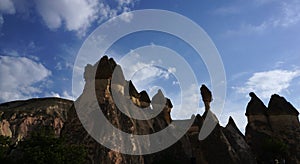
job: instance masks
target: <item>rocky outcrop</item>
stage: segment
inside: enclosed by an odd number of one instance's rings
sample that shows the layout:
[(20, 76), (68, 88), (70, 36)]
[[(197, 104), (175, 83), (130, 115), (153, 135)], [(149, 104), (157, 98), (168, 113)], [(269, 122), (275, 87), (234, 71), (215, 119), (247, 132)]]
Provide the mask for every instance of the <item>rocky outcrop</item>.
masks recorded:
[(48, 126), (52, 127), (54, 131), (56, 136), (60, 136), (61, 130), (64, 124), (67, 119), (67, 112), (73, 103), (73, 101), (57, 98), (43, 98), (41, 99), (33, 99), (22, 101), (17, 101), (0, 104), (0, 135), (11, 137), (13, 141), (17, 142), (25, 138), (33, 131), (38, 127), (44, 126)]
[[(50, 126), (54, 130), (57, 137), (63, 137), (70, 144), (83, 145), (87, 151), (86, 163), (202, 163), (216, 164), (223, 163), (244, 164), (269, 163), (276, 159), (283, 163), (299, 163), (300, 155), (300, 134), (298, 112), (290, 103), (278, 95), (273, 95), (267, 107), (253, 92), (249, 94), (251, 99), (247, 106), (246, 113), (248, 120), (245, 136), (240, 132), (231, 116), (227, 125), (223, 127), (219, 125), (217, 117), (212, 113), (210, 104), (213, 100), (211, 91), (204, 85), (199, 89), (205, 109), (205, 113), (191, 116), (191, 119), (177, 120), (172, 119), (170, 114), (173, 107), (171, 100), (165, 97), (162, 91), (158, 90), (152, 98), (144, 91), (139, 92), (131, 81), (126, 80), (121, 67), (111, 58), (104, 56), (94, 65), (87, 65), (84, 72), (85, 84), (83, 92), (75, 102), (63, 99), (53, 98), (34, 99), (0, 104), (0, 135), (11, 137), (16, 142), (27, 138), (37, 127)], [(141, 135), (153, 134), (169, 127), (176, 128), (176, 125), (191, 121), (191, 126), (185, 134), (175, 143), (166, 149), (152, 154), (142, 155), (130, 155), (111, 150), (98, 143), (86, 130), (108, 127), (98, 122), (91, 122), (87, 125), (83, 125), (80, 119), (87, 120), (93, 120), (99, 117), (99, 112), (103, 113), (105, 119), (116, 129), (130, 134)], [(130, 147), (125, 147), (125, 138), (122, 138), (116, 130), (112, 130), (102, 138), (102, 142), (113, 144), (118, 151), (127, 148), (133, 151), (138, 152), (162, 141), (146, 138), (142, 141), (130, 140)], [(207, 120), (213, 121), (216, 126), (207, 138), (199, 141), (199, 134)], [(132, 117), (132, 110), (141, 111), (137, 116), (145, 116), (143, 111), (156, 116), (149, 119), (139, 119)], [(172, 140), (173, 134), (169, 134), (167, 138)]]
[[(120, 111), (118, 107), (123, 107), (126, 111), (130, 113), (127, 106), (119, 106), (117, 105), (127, 104), (129, 99), (133, 104), (132, 109), (135, 106), (142, 108), (137, 110), (146, 110), (151, 111), (150, 107), (151, 101), (148, 95), (145, 91), (138, 92), (131, 81), (125, 81), (122, 70), (120, 66), (116, 65), (113, 59), (109, 59), (105, 56), (97, 63), (93, 66), (89, 65), (85, 70), (90, 72), (85, 72), (85, 77), (86, 83), (82, 94), (75, 103), (81, 104), (87, 107), (93, 105), (100, 105), (102, 112), (110, 123), (115, 127), (125, 132), (133, 134), (150, 134), (160, 130), (167, 126), (171, 121), (170, 117), (171, 105), (170, 101), (165, 98), (160, 90), (156, 95), (157, 99), (152, 99), (153, 110), (163, 110), (155, 119), (147, 120), (139, 120), (129, 117)], [(68, 114), (68, 120), (63, 130), (63, 136), (72, 143), (81, 144), (85, 145), (88, 150), (88, 157), (87, 161), (90, 163), (144, 163), (146, 159), (142, 156), (131, 156), (110, 150), (101, 145), (92, 138), (86, 131), (79, 120), (74, 105)], [(137, 152), (144, 144), (148, 145), (150, 141), (145, 140), (143, 143), (139, 143), (131, 142)], [(90, 104), (95, 102), (90, 101), (91, 93), (93, 89), (96, 90), (97, 104)], [(93, 117), (94, 111), (81, 111), (88, 117)], [(122, 142), (123, 138), (116, 138), (116, 140)], [(92, 79), (92, 73), (96, 74), (95, 79)], [(116, 104), (114, 100), (122, 102), (121, 104)], [(94, 88), (91, 88), (93, 82), (95, 82)], [(106, 142), (111, 142), (108, 137)], [(155, 158), (149, 158), (149, 162)], [(102, 73), (103, 70), (106, 73)], [(121, 147), (124, 145), (118, 145)]]
[(204, 85), (202, 85), (200, 89), (200, 92), (202, 97), (203, 103), (204, 101), (205, 109), (206, 111), (210, 109), (210, 104), (212, 101), (212, 94), (210, 90)]
[[(227, 163), (256, 163), (247, 159), (251, 157), (251, 152), (249, 148), (244, 145), (240, 146), (233, 146), (232, 144), (246, 143), (238, 130), (229, 128), (225, 129), (218, 124), (211, 134), (204, 141), (199, 141), (198, 136), (204, 119), (209, 111), (212, 95), (207, 87), (204, 84), (201, 88), (201, 92), (206, 109), (205, 115), (191, 116), (195, 119), (192, 126), (184, 136), (176, 143), (165, 150), (152, 154), (140, 156), (127, 155), (107, 149), (94, 140), (85, 130), (82, 126), (78, 118), (74, 107), (71, 108), (62, 134), (71, 143), (76, 143), (85, 145), (89, 152), (87, 162), (92, 163), (166, 163), (172, 162), (179, 163), (220, 163), (220, 161)], [(125, 81), (121, 67), (115, 64), (114, 60), (103, 57), (100, 61), (93, 66), (87, 66), (86, 71), (91, 71), (91, 73), (85, 72), (85, 76), (86, 84), (83, 93), (75, 103), (86, 101), (83, 106), (91, 105), (88, 98), (91, 90), (90, 85), (94, 80), (87, 77), (92, 77), (92, 73), (97, 74), (95, 78), (95, 89), (97, 97), (97, 102), (106, 118), (117, 128), (125, 132), (133, 134), (151, 134), (159, 131), (163, 129), (173, 122), (178, 123), (190, 120), (172, 120), (170, 113), (173, 106), (170, 100), (164, 96), (161, 90), (158, 90), (157, 94), (150, 99), (148, 95), (145, 91), (138, 92), (131, 81)], [(160, 111), (157, 116), (149, 120), (139, 120), (129, 117), (120, 111), (119, 106), (115, 103), (120, 100), (123, 104), (127, 104), (128, 98), (135, 106), (143, 108), (136, 110), (154, 111)], [(141, 143), (131, 141), (137, 151), (145, 145), (150, 145), (154, 141), (146, 140)], [(93, 112), (83, 111), (88, 116), (92, 118)], [(233, 140), (239, 137), (239, 141), (235, 142)], [(101, 73), (101, 71), (108, 71), (108, 73)], [(123, 106), (125, 111), (130, 110)], [(118, 141), (122, 141), (122, 138), (117, 138)], [(109, 67), (108, 69), (102, 67)], [(170, 138), (173, 136), (170, 134)]]
[(254, 93), (250, 93), (251, 99), (247, 107), (246, 115), (248, 119), (248, 123), (246, 129), (246, 140), (257, 157), (258, 161), (264, 162), (268, 162), (277, 160), (282, 162), (284, 161), (287, 163), (300, 163), (300, 125), (298, 117), (299, 113), (293, 106), (282, 97), (276, 94), (272, 95), (267, 108), (261, 101)]
[(233, 150), (236, 152), (239, 163), (250, 163), (252, 164), (257, 163), (257, 162), (253, 153), (252, 152), (250, 147), (247, 143), (244, 136), (240, 131), (236, 125), (231, 116), (226, 126), (223, 131), (230, 144), (231, 145)]

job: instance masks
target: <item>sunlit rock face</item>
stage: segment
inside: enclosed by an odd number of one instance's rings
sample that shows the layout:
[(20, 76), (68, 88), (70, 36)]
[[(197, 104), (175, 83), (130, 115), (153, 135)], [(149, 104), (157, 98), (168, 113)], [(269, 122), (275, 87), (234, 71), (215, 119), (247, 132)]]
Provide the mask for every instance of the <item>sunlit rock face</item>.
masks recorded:
[(33, 131), (38, 127), (45, 126), (52, 127), (56, 136), (60, 136), (61, 130), (67, 118), (67, 112), (72, 105), (73, 101), (57, 98), (44, 98), (40, 99), (33, 99), (22, 101), (16, 101), (12, 102), (4, 103), (0, 105), (0, 135), (11, 137), (13, 141), (17, 142), (18, 141), (22, 140), (27, 137)]
[[(298, 117), (299, 113), (291, 104), (282, 97), (276, 94), (272, 95), (267, 108), (258, 97), (254, 93), (250, 93), (251, 99), (247, 107), (246, 115), (248, 119), (248, 123), (246, 129), (246, 138), (247, 142), (251, 147), (258, 159), (258, 160), (262, 161), (273, 160), (286, 161), (286, 163), (300, 163), (300, 126)], [(273, 151), (269, 148), (273, 145)]]

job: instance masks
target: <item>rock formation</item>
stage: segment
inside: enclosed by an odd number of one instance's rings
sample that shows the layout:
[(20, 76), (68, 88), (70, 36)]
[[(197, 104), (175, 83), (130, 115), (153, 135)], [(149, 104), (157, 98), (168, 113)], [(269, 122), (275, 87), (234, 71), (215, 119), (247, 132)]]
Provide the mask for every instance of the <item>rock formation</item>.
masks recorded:
[[(49, 126), (53, 128), (57, 137), (64, 137), (69, 144), (83, 145), (87, 151), (86, 163), (201, 163), (208, 164), (230, 163), (237, 164), (242, 163), (249, 164), (274, 162), (275, 159), (289, 163), (300, 163), (300, 134), (298, 112), (290, 103), (278, 95), (273, 95), (267, 108), (263, 103), (253, 92), (249, 94), (251, 99), (247, 106), (246, 113), (248, 120), (245, 137), (240, 131), (231, 116), (226, 127), (220, 126), (216, 117), (212, 119), (218, 124), (206, 139), (200, 141), (198, 137), (204, 121), (208, 116), (214, 116), (210, 109), (210, 104), (213, 98), (211, 92), (205, 85), (201, 86), (200, 91), (205, 108), (204, 115), (197, 114), (186, 120), (173, 120), (170, 115), (173, 107), (171, 100), (165, 97), (160, 89), (151, 99), (146, 91), (139, 92), (131, 81), (124, 78), (122, 68), (111, 58), (104, 56), (94, 65), (87, 65), (84, 72), (85, 86), (82, 94), (75, 102), (56, 98), (46, 98), (0, 104), (0, 135), (11, 137), (16, 142), (28, 138), (31, 131), (40, 126)], [(89, 135), (80, 120), (79, 116), (85, 119), (96, 119), (98, 110), (98, 106), (106, 119), (116, 128), (130, 134), (143, 135), (152, 134), (160, 131), (167, 127), (193, 120), (192, 125), (179, 141), (166, 149), (156, 153), (144, 155), (128, 155), (106, 148)], [(114, 146), (120, 149), (124, 148), (124, 138), (120, 137), (116, 131), (111, 131), (110, 135), (115, 137), (103, 138), (103, 141), (111, 144), (122, 143)], [(132, 140), (130, 150), (138, 152), (157, 141), (146, 139), (141, 142)], [(132, 110), (137, 110), (147, 112), (151, 114), (158, 114), (152, 119), (136, 119), (132, 117)], [(106, 128), (97, 122), (93, 122), (86, 128)], [(137, 116), (143, 116), (142, 112)], [(170, 134), (169, 138), (175, 137)]]
[(202, 98), (203, 101), (205, 106), (205, 111), (208, 111), (210, 108), (210, 104), (212, 101), (212, 94), (210, 90), (204, 85), (202, 85), (200, 89), (200, 91)]
[(56, 136), (60, 136), (61, 130), (64, 124), (67, 119), (67, 113), (68, 109), (73, 105), (73, 101), (57, 98), (43, 98), (41, 99), (32, 99), (25, 101), (16, 101), (12, 102), (4, 103), (0, 105), (0, 135), (11, 137), (14, 142), (17, 142), (25, 138), (33, 131), (38, 127), (43, 126), (49, 126), (53, 128)]
[(250, 93), (251, 100), (248, 104), (247, 108), (246, 115), (248, 119), (248, 123), (246, 129), (246, 140), (257, 157), (258, 161), (267, 162), (273, 161), (275, 160), (284, 161), (287, 163), (300, 163), (300, 126), (298, 117), (299, 113), (293, 106), (282, 97), (276, 94), (272, 95), (267, 108), (263, 103), (254, 93)]
[[(160, 152), (142, 156), (135, 156), (122, 154), (108, 149), (99, 144), (87, 134), (76, 116), (75, 108), (71, 108), (68, 116), (68, 120), (63, 131), (63, 135), (72, 143), (80, 143), (86, 145), (89, 151), (89, 155), (88, 159), (89, 163), (147, 163), (166, 162), (191, 163), (218, 163), (222, 161), (226, 163), (255, 163), (253, 159), (252, 154), (244, 139), (238, 129), (227, 129), (222, 127), (218, 124), (216, 128), (208, 138), (203, 141), (199, 141), (198, 136), (202, 125), (203, 119), (201, 115), (193, 116), (195, 119), (193, 124), (186, 135), (172, 146)], [(95, 82), (95, 87), (98, 103), (101, 107), (102, 112), (113, 125), (122, 131), (134, 134), (149, 134), (160, 131), (174, 121), (179, 123), (182, 120), (172, 120), (170, 114), (171, 110), (173, 106), (170, 100), (164, 96), (161, 90), (158, 90), (157, 94), (153, 96), (151, 100), (145, 91), (138, 92), (131, 81), (125, 81), (121, 67), (115, 64), (114, 60), (103, 57), (100, 61), (93, 66), (87, 66), (86, 70), (96, 73)], [(114, 100), (123, 101), (124, 97), (129, 99), (137, 106), (143, 108), (137, 110), (151, 110), (156, 111), (163, 109), (156, 117), (149, 120), (137, 120), (127, 116), (120, 111)], [(212, 99), (212, 94), (204, 84), (201, 88), (201, 92), (206, 109), (206, 113), (209, 110)], [(88, 94), (89, 88), (88, 82), (93, 82), (86, 79), (86, 85), (83, 93), (77, 101), (81, 101)], [(144, 145), (151, 144), (151, 140), (140, 143), (132, 143), (138, 149)], [(230, 144), (241, 144), (245, 144), (241, 146), (233, 146)], [(233, 142), (237, 137), (240, 141)], [(101, 73), (101, 71), (108, 71), (108, 73)], [(109, 67), (109, 69), (103, 68), (104, 67)], [(122, 137), (117, 140), (122, 140)], [(84, 73), (87, 75), (91, 73)]]

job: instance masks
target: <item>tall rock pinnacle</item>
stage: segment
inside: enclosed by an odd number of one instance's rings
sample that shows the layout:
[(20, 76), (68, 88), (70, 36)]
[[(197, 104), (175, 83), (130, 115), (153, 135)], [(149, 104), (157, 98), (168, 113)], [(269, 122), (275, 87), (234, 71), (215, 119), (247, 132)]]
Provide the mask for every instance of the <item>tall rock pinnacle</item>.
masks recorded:
[(212, 94), (210, 90), (203, 84), (200, 89), (201, 94), (203, 102), (204, 102), (205, 106), (205, 111), (208, 111), (210, 108), (210, 104), (212, 101)]

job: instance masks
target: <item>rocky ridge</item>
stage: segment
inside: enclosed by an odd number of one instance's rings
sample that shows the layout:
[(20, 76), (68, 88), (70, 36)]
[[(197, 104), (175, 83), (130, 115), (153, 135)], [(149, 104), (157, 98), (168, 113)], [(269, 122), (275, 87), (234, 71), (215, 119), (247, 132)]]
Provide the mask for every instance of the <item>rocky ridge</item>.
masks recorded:
[(250, 93), (251, 99), (247, 106), (246, 115), (248, 119), (248, 123), (246, 129), (245, 135), (247, 143), (251, 146), (252, 149), (259, 161), (269, 162), (271, 158), (276, 158), (278, 160), (284, 161), (287, 163), (300, 163), (300, 126), (298, 117), (299, 113), (291, 104), (282, 97), (276, 94), (272, 95), (267, 108), (258, 97), (254, 93)]
[[(78, 144), (83, 145), (87, 151), (86, 163), (221, 163), (268, 163), (276, 161), (291, 163), (300, 163), (300, 135), (298, 115), (298, 111), (288, 102), (284, 98), (273, 94), (267, 108), (263, 103), (254, 93), (250, 93), (251, 99), (247, 106), (246, 113), (248, 120), (245, 136), (240, 132), (232, 118), (229, 118), (228, 124), (225, 127), (219, 126), (217, 118), (211, 117), (218, 124), (210, 135), (204, 140), (200, 141), (198, 138), (204, 119), (209, 116), (213, 116), (210, 110), (210, 104), (213, 99), (212, 94), (204, 84), (200, 89), (200, 91), (205, 108), (205, 113), (191, 116), (194, 121), (189, 129), (181, 139), (167, 149), (156, 153), (145, 155), (127, 155), (109, 149), (101, 145), (91, 137), (81, 123), (78, 117), (78, 112), (82, 112), (83, 117), (90, 118), (96, 117), (93, 106), (101, 106), (101, 111), (109, 122), (116, 128), (128, 133), (141, 135), (146, 134), (151, 134), (162, 130), (171, 124), (174, 124), (190, 120), (172, 120), (170, 113), (173, 106), (170, 99), (166, 98), (163, 93), (159, 89), (156, 95), (150, 98), (146, 91), (138, 92), (131, 80), (125, 80), (121, 67), (111, 58), (104, 56), (94, 65), (87, 65), (84, 72), (85, 84), (84, 90), (81, 96), (74, 102), (68, 100), (53, 98), (34, 99), (26, 101), (20, 101), (0, 104), (0, 135), (9, 136), (16, 142), (25, 139), (31, 131), (40, 126), (50, 126), (55, 130), (55, 134), (59, 137), (64, 137), (71, 144)], [(136, 106), (142, 108), (141, 110), (152, 112), (162, 108), (162, 111), (154, 118), (147, 120), (140, 120), (134, 119), (121, 112), (115, 100), (116, 98), (123, 103), (127, 103), (126, 100), (130, 100), (134, 104), (129, 108)], [(137, 142), (132, 141), (132, 149), (138, 152), (155, 141), (148, 140)], [(112, 140), (108, 137), (103, 140), (108, 143), (123, 142), (123, 138), (115, 138)], [(93, 92), (96, 94), (96, 102), (90, 100)], [(81, 104), (81, 111), (76, 111), (75, 106)], [(118, 135), (112, 131), (111, 136)], [(122, 148), (123, 144), (119, 144), (119, 148)], [(96, 123), (96, 127), (102, 127)], [(125, 108), (127, 112), (131, 110)], [(175, 136), (169, 135), (170, 138)]]
[(11, 137), (14, 142), (17, 142), (25, 138), (33, 131), (37, 128), (41, 126), (49, 126), (53, 128), (55, 135), (59, 137), (63, 126), (67, 119), (67, 112), (74, 102), (69, 100), (58, 98), (42, 98), (38, 99), (32, 99), (24, 101), (16, 101), (0, 104), (0, 135), (5, 136)]

